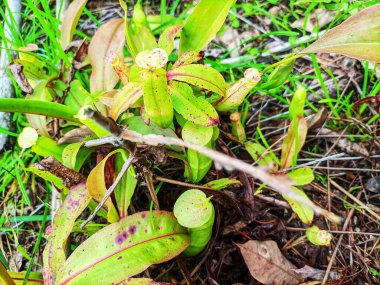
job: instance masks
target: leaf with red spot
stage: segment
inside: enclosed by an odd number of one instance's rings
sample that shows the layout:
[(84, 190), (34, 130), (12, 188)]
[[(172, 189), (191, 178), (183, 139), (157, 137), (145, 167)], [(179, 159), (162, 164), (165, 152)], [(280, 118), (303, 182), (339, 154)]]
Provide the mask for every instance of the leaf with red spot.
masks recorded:
[(167, 76), (167, 80), (172, 80), (179, 81), (191, 84), (198, 87), (214, 92), (225, 97), (227, 85), (222, 75), (216, 70), (209, 66), (200, 64), (192, 64), (190, 65), (184, 65), (168, 71)]
[(100, 91), (109, 91), (115, 86), (119, 79), (111, 64), (111, 60), (114, 56), (118, 56), (122, 61), (123, 57), (123, 47), (125, 42), (124, 25), (123, 19), (112, 19), (97, 30), (89, 46), (88, 54), (92, 68), (92, 73), (90, 79), (90, 86), (91, 92)]
[[(100, 230), (79, 246), (72, 254), (63, 265), (58, 274), (56, 284), (60, 285), (69, 284), (110, 284), (120, 282), (143, 271), (151, 265), (161, 263), (171, 259), (180, 254), (190, 244), (190, 238), (186, 229), (179, 225), (176, 219), (172, 213), (164, 211), (153, 211), (151, 215), (149, 211), (145, 211), (129, 216)], [(107, 272), (107, 274), (99, 274), (99, 272)]]
[(167, 54), (170, 55), (174, 48), (174, 41), (175, 37), (177, 37), (181, 31), (183, 27), (184, 26), (178, 25), (173, 25), (175, 26), (170, 26), (166, 29), (164, 30), (159, 39), (158, 43), (158, 47), (166, 51)]
[(58, 210), (54, 218), (52, 225), (52, 231), (51, 238), (43, 253), (43, 263), (44, 265), (43, 270), (46, 284), (51, 284), (53, 278), (57, 273), (59, 269), (66, 259), (66, 250), (65, 246), (68, 238), (74, 226), (74, 224), (77, 218), (87, 206), (91, 199), (87, 192), (85, 183), (81, 183), (71, 188), (70, 192), (61, 206)]
[(187, 120), (195, 124), (205, 126), (211, 126), (219, 123), (219, 117), (215, 109), (209, 102), (204, 99), (200, 97), (196, 97), (193, 93), (191, 87), (186, 84), (178, 82), (172, 82), (169, 86), (168, 91), (171, 97), (175, 111), (181, 115)]

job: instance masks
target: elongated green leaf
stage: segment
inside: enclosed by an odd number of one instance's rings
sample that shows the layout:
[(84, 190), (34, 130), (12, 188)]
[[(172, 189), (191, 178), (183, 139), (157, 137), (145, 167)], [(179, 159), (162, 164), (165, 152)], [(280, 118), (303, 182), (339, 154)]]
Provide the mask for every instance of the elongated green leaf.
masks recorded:
[[(151, 265), (166, 261), (180, 254), (190, 244), (190, 239), (185, 228), (180, 226), (172, 213), (163, 211), (153, 211), (152, 215), (154, 227), (152, 225), (149, 212), (140, 212), (122, 219), (118, 222), (109, 225), (96, 233), (79, 246), (67, 260), (61, 269), (57, 277), (57, 285), (70, 284), (106, 284), (117, 283), (141, 272)], [(107, 272), (107, 274), (99, 274), (99, 272)]]
[(35, 100), (31, 100), (8, 98), (0, 98), (0, 112), (12, 112), (42, 115), (79, 123), (79, 119), (75, 118), (76, 112), (70, 108), (61, 104), (51, 102), (47, 102)]
[(149, 119), (155, 123), (162, 128), (168, 128), (172, 122), (174, 113), (172, 101), (168, 93), (168, 88), (166, 78), (166, 71), (161, 68), (154, 70), (143, 70), (140, 74), (140, 78), (142, 86), (145, 111), (147, 114)]
[(214, 180), (207, 183), (202, 186), (204, 186), (209, 187), (216, 190), (221, 190), (228, 187), (228, 186), (236, 184), (237, 185), (241, 185), (241, 183), (239, 180), (227, 178), (223, 178), (215, 180)]
[[(136, 177), (136, 173), (133, 167), (134, 166), (130, 166), (126, 173), (124, 175), (121, 180), (116, 187), (114, 191), (116, 203), (117, 204), (120, 218), (126, 217), (128, 213), (127, 213), (133, 194), (138, 182)], [(124, 149), (123, 151), (115, 155), (115, 180), (117, 175), (120, 171), (125, 162), (128, 158), (128, 153)]]
[(302, 167), (304, 168), (299, 168), (291, 171), (286, 174), (286, 175), (294, 181), (296, 186), (306, 185), (310, 183), (314, 180), (314, 174), (312, 170), (308, 167)]
[(201, 0), (187, 19), (183, 30), (181, 34), (179, 54), (181, 55), (185, 52), (192, 50), (199, 51), (206, 47), (206, 46), (213, 38), (222, 26), (228, 14), (229, 9), (237, 0), (226, 0), (222, 1), (218, 0)]
[(51, 173), (50, 172), (41, 170), (35, 167), (31, 167), (29, 168), (25, 168), (26, 171), (29, 171), (45, 180), (46, 181), (53, 183), (57, 188), (62, 190), (65, 193), (69, 193), (69, 189), (65, 186), (62, 180), (62, 179)]
[(91, 98), (91, 94), (84, 88), (79, 80), (73, 80), (70, 84), (70, 89), (68, 94), (65, 100), (64, 104), (69, 107), (78, 112), (80, 108), (84, 106), (92, 103), (89, 99)]
[(295, 92), (293, 96), (292, 100), (289, 107), (289, 113), (291, 120), (295, 120), (298, 117), (303, 117), (304, 111), (304, 107), (306, 99), (307, 94), (305, 89), (303, 87), (299, 87)]
[(380, 63), (380, 4), (371, 6), (352, 16), (338, 26), (332, 29), (325, 34), (318, 40), (301, 52), (303, 54), (323, 52), (339, 53), (350, 57), (362, 60), (366, 60)]
[[(107, 160), (114, 154), (122, 152), (122, 149), (116, 149), (107, 155), (96, 167), (92, 169), (88, 177), (87, 182), (87, 187), (89, 195), (95, 200), (99, 202), (102, 200), (107, 190), (105, 183), (105, 179), (104, 175), (105, 167)], [(108, 198), (105, 204), (108, 211), (107, 218), (109, 222), (114, 222), (120, 219), (116, 209), (111, 199), (112, 198)]]
[[(25, 284), (28, 285), (39, 285), (44, 284), (44, 282), (42, 274), (39, 272), (32, 272), (29, 274), (28, 281), (27, 280)], [(9, 274), (13, 280), (15, 284), (16, 285), (24, 285), (24, 281), (26, 273), (27, 272), (9, 272)]]
[(66, 259), (66, 242), (74, 226), (75, 221), (87, 206), (91, 199), (87, 191), (85, 183), (80, 183), (72, 188), (56, 214), (52, 224), (52, 231), (50, 240), (44, 251), (43, 258), (43, 270), (46, 283), (51, 282)]
[(219, 117), (216, 111), (212, 105), (204, 99), (199, 97), (194, 96), (191, 87), (186, 84), (177, 82), (172, 82), (169, 86), (168, 91), (171, 96), (173, 102), (174, 110), (184, 117), (187, 120), (195, 124), (205, 126), (210, 126), (215, 125), (219, 123)]
[(290, 167), (294, 161), (305, 142), (307, 133), (307, 121), (303, 118), (298, 118), (292, 121), (290, 125), (282, 146), (281, 159), (281, 168), (284, 169)]
[(115, 120), (124, 112), (127, 110), (141, 98), (143, 94), (143, 92), (140, 84), (136, 82), (129, 82), (129, 83), (116, 93), (114, 97), (114, 102), (113, 100), (112, 106), (109, 112), (109, 116)]
[(74, 33), (76, 27), (83, 10), (87, 2), (87, 0), (74, 0), (69, 6), (65, 12), (64, 15), (62, 23), (61, 32), (61, 36), (60, 40), (61, 46), (64, 50), (69, 45), (72, 40)]
[(88, 54), (92, 68), (92, 71), (90, 79), (90, 88), (91, 92), (100, 91), (108, 91), (114, 88), (119, 79), (110, 62), (110, 59), (115, 56), (119, 56), (119, 59), (123, 59), (123, 47), (125, 42), (124, 29), (124, 23), (123, 19), (112, 19), (97, 30), (89, 46)]
[(161, 35), (158, 42), (158, 47), (166, 51), (167, 54), (170, 55), (174, 48), (174, 41), (175, 37), (177, 37), (181, 31), (183, 27), (184, 26), (177, 25), (173, 25), (175, 26), (170, 26), (164, 30), (164, 31)]
[(196, 86), (204, 89), (212, 91), (222, 96), (225, 96), (227, 87), (224, 79), (222, 75), (217, 71), (211, 67), (205, 65), (197, 64), (192, 64), (190, 65), (184, 65), (174, 69), (170, 70), (167, 74), (167, 79), (185, 82)]
[[(288, 202), (292, 209), (297, 215), (300, 219), (303, 222), (309, 225), (312, 221), (314, 216), (314, 213), (312, 209), (292, 199), (285, 195), (283, 195), (283, 198)], [(310, 201), (308, 197), (304, 192), (304, 191), (292, 186), (291, 189), (295, 192), (300, 196)]]

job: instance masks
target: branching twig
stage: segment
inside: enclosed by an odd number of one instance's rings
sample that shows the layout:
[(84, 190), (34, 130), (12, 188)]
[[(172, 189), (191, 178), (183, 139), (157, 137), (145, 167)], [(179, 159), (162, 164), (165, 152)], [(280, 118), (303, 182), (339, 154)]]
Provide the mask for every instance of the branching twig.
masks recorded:
[[(316, 205), (310, 201), (296, 194), (290, 187), (292, 184), (291, 180), (285, 177), (275, 177), (261, 168), (259, 167), (254, 167), (240, 160), (231, 157), (214, 150), (201, 146), (195, 145), (177, 138), (166, 137), (159, 135), (142, 135), (130, 130), (126, 130), (121, 133), (122, 139), (132, 142), (155, 146), (159, 145), (176, 146), (180, 146), (194, 150), (213, 159), (217, 163), (222, 166), (227, 170), (237, 169), (246, 173), (272, 187), (274, 190), (282, 195), (286, 195), (290, 198), (302, 204), (311, 208), (316, 214), (325, 216), (326, 218), (335, 223), (339, 223), (342, 219), (340, 217)], [(107, 142), (107, 138), (102, 138), (101, 142), (97, 140), (87, 142), (85, 146), (94, 146), (109, 143), (114, 144), (118, 140), (114, 137), (109, 137)]]

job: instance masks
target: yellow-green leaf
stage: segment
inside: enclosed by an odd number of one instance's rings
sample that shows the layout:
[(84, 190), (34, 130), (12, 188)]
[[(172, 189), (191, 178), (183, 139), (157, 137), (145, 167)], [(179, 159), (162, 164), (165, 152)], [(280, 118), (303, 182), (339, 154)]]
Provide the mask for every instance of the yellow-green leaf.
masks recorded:
[[(312, 209), (292, 199), (285, 195), (283, 195), (283, 197), (289, 204), (294, 212), (295, 212), (302, 222), (309, 225), (312, 221), (314, 216), (314, 213)], [(292, 186), (291, 189), (293, 191), (298, 195), (310, 201), (311, 202), (307, 195), (304, 192), (304, 191)]]
[(109, 116), (115, 120), (124, 112), (127, 110), (141, 98), (143, 94), (143, 92), (140, 84), (136, 82), (130, 82), (126, 85), (115, 94), (112, 105), (109, 112)]
[(308, 240), (312, 243), (316, 245), (321, 246), (329, 245), (331, 241), (332, 237), (332, 236), (328, 231), (324, 230), (320, 230), (317, 226), (313, 225), (313, 226), (308, 228), (306, 231), (306, 236)]
[[(95, 200), (99, 202), (102, 200), (107, 190), (105, 183), (105, 179), (104, 175), (105, 167), (107, 160), (113, 155), (117, 153), (121, 153), (123, 149), (116, 149), (110, 153), (97, 165), (91, 171), (88, 177), (87, 182), (87, 187), (89, 195)], [(114, 222), (120, 220), (116, 209), (111, 199), (112, 198), (108, 198), (105, 204), (108, 212), (107, 216), (108, 222)]]
[[(172, 213), (163, 211), (153, 211), (151, 215), (149, 211), (134, 214), (122, 219), (118, 222), (110, 224), (96, 233), (79, 246), (67, 260), (60, 270), (57, 276), (57, 285), (82, 284), (110, 284), (120, 282), (143, 271), (151, 265), (167, 261), (181, 253), (190, 244), (190, 238), (187, 233), (186, 229), (180, 226)], [(98, 274), (100, 272), (106, 273), (108, 274)]]
[(173, 25), (175, 26), (170, 26), (164, 30), (164, 31), (161, 35), (158, 42), (158, 47), (166, 51), (167, 54), (170, 55), (174, 48), (174, 41), (175, 37), (177, 37), (181, 31), (183, 27), (184, 26), (178, 25)]
[(188, 83), (206, 90), (213, 91), (221, 96), (225, 96), (227, 87), (224, 79), (222, 75), (216, 70), (209, 66), (200, 64), (192, 64), (190, 65), (184, 65), (168, 71), (167, 76), (167, 80), (174, 80)]
[(312, 170), (308, 167), (302, 167), (304, 168), (299, 168), (291, 171), (286, 174), (290, 179), (292, 179), (297, 186), (306, 185), (310, 183), (314, 180), (314, 174)]
[(367, 8), (349, 18), (341, 24), (327, 32), (319, 39), (301, 52), (303, 54), (322, 52), (337, 53), (361, 60), (366, 60), (378, 63), (380, 63), (380, 3)]

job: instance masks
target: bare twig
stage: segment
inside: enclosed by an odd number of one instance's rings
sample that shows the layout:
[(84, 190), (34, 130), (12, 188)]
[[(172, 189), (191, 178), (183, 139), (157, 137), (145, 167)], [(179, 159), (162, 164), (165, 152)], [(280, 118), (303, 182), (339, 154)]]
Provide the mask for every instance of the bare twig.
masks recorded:
[[(340, 217), (318, 206), (291, 190), (292, 181), (284, 176), (285, 177), (275, 177), (266, 171), (259, 167), (254, 167), (240, 160), (231, 157), (214, 150), (201, 146), (195, 145), (177, 138), (173, 138), (156, 135), (142, 135), (129, 130), (126, 130), (121, 133), (121, 138), (131, 142), (145, 144), (154, 146), (161, 145), (174, 145), (192, 149), (212, 159), (227, 170), (231, 170), (236, 169), (244, 172), (258, 179), (267, 184), (277, 192), (283, 195), (285, 194), (290, 198), (311, 208), (316, 214), (325, 216), (326, 218), (335, 223), (339, 223), (342, 219)], [(108, 142), (103, 138), (102, 143), (111, 143), (115, 143), (116, 139), (114, 137), (110, 137)], [(96, 145), (96, 140), (94, 141), (90, 141), (85, 144), (87, 146), (91, 145), (92, 146)]]
[(97, 206), (92, 214), (81, 224), (81, 228), (83, 229), (95, 216), (105, 203), (113, 192), (116, 187), (121, 180), (123, 176), (126, 172), (132, 163), (134, 161), (135, 157), (132, 153), (129, 158), (126, 160), (116, 178), (114, 182), (109, 188), (105, 194), (102, 200)]

